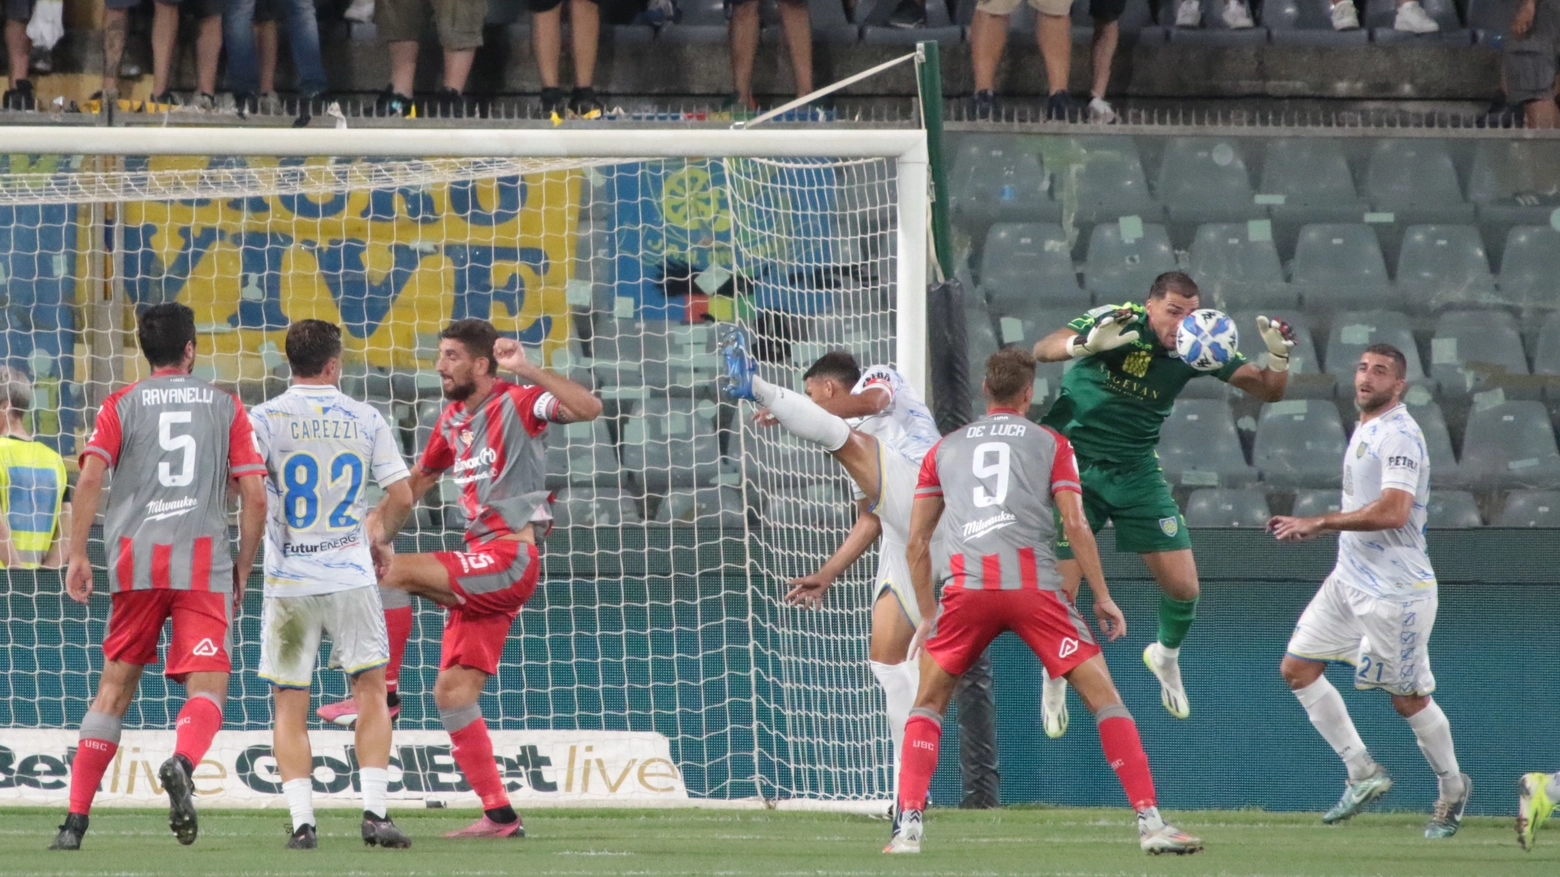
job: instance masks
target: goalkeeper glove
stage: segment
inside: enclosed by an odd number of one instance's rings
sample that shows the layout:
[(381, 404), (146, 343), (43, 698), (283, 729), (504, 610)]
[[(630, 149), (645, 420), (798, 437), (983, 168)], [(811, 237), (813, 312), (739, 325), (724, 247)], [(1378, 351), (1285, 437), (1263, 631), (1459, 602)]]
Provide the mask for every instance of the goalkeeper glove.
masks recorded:
[(1136, 341), (1139, 337), (1139, 333), (1136, 329), (1124, 331), (1125, 325), (1133, 318), (1130, 310), (1122, 309), (1101, 317), (1086, 335), (1077, 335), (1067, 340), (1067, 353), (1073, 358), (1101, 353)]
[(1296, 342), (1293, 330), (1284, 320), (1259, 315), (1256, 319), (1258, 330), (1269, 352), (1267, 369), (1276, 372), (1284, 372), (1288, 370), (1290, 362), (1290, 353)]

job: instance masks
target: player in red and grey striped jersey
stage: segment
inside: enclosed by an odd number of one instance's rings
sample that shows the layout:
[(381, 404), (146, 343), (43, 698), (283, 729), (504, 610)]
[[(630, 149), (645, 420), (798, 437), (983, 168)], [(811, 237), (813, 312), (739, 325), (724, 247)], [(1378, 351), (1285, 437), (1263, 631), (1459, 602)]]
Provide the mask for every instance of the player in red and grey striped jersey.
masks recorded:
[[(105, 664), (93, 702), (82, 723), (80, 747), (72, 765), (69, 815), (50, 849), (79, 849), (95, 792), (118, 747), (122, 718), (129, 707), (145, 665), (156, 663), (158, 641), (165, 621), (173, 619), (165, 675), (185, 685), (189, 697), (178, 715), (175, 753), (158, 770), (170, 799), (170, 826), (181, 844), (192, 844), (198, 835), (191, 776), (220, 728), (230, 668), (231, 621), (263, 535), (266, 502), (263, 481), (266, 472), (240, 400), (190, 375), (196, 356), (195, 314), (183, 304), (169, 303), (149, 307), (139, 319), (139, 340), (153, 375), (107, 397), (82, 455), (66, 587), (71, 598), (86, 604), (93, 591), (93, 570), (87, 556), (87, 539), (100, 502), (105, 472), (114, 471), (103, 532), (113, 604), (104, 641)], [(238, 559), (230, 559), (227, 507), (229, 479), (236, 479), (242, 501)]]
[[(411, 473), (411, 496), (420, 498), (448, 471), (461, 489), (459, 506), (466, 520), (466, 551), (388, 556), (389, 546), (411, 510), (387, 497), (369, 523), (383, 586), (420, 596), (447, 608), (439, 676), (433, 690), (440, 717), (451, 736), (455, 761), (483, 803), (484, 817), (454, 837), (524, 837), (524, 830), (495, 765), (492, 744), (477, 701), (489, 677), (494, 676), (514, 618), (537, 585), (540, 571), (536, 526), (551, 521), (550, 495), (545, 486), (545, 450), (540, 438), (549, 423), (588, 422), (601, 415), (602, 403), (586, 387), (530, 363), (517, 341), (499, 338), (493, 326), (482, 319), (454, 321), (441, 335), (438, 369), (449, 405), (439, 419), (421, 459)], [(520, 386), (496, 378), (498, 366), (517, 375)]]
[[(1102, 747), (1137, 813), (1141, 848), (1152, 853), (1189, 853), (1201, 849), (1201, 841), (1166, 824), (1158, 813), (1153, 781), (1136, 727), (1116, 690), (1100, 649), (1061, 583), (1054, 552), (1056, 511), (1094, 595), (1094, 612), (1110, 641), (1125, 635), (1125, 619), (1107, 592), (1095, 541), (1084, 514), (1077, 468), (1068, 439), (1023, 417), (1033, 397), (1034, 361), (1029, 352), (1010, 346), (989, 358), (983, 387), (989, 399), (987, 415), (944, 437), (924, 458), (911, 516), (908, 561), (922, 618), (909, 651), (922, 651), (919, 694), (905, 731), (896, 822), (888, 853), (919, 853), (926, 793), (936, 767), (942, 717), (959, 678), (1000, 633), (1011, 630), (1020, 636), (1054, 677), (1066, 677), (1098, 720)], [(934, 601), (932, 539), (937, 534), (936, 579), (944, 585), (940, 606)]]

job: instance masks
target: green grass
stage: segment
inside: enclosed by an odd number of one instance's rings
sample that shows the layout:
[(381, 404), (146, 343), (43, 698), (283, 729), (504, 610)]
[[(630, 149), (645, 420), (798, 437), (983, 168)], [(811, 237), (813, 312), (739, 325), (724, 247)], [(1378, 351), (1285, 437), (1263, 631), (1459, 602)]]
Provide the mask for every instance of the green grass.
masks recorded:
[(1370, 814), (1331, 829), (1320, 825), (1316, 815), (1254, 812), (1180, 812), (1171, 814), (1177, 824), (1204, 837), (1209, 849), (1197, 856), (1149, 858), (1139, 851), (1131, 818), (1124, 809), (1015, 809), (979, 812), (939, 810), (929, 813), (926, 849), (920, 856), (887, 857), (878, 852), (886, 840), (887, 821), (846, 815), (717, 810), (633, 811), (535, 810), (527, 814), (528, 839), (521, 841), (452, 841), (440, 835), (465, 824), (474, 814), (416, 810), (395, 815), (415, 843), (409, 852), (363, 848), (355, 813), (321, 811), (320, 850), (310, 853), (283, 850), (288, 829), (286, 811), (222, 811), (203, 814), (201, 838), (190, 848), (179, 847), (166, 828), (165, 812), (104, 809), (95, 814), (82, 852), (47, 853), (60, 814), (36, 809), (0, 810), (0, 873), (68, 877), (267, 877), (289, 875), (344, 877), (548, 875), (790, 875), (812, 877), (887, 875), (1060, 875), (1086, 877), (1142, 874), (1295, 877), (1548, 875), (1560, 867), (1560, 831), (1543, 838), (1534, 854), (1518, 849), (1510, 819), (1472, 818), (1455, 839), (1428, 842), (1421, 835), (1423, 816), (1407, 813)]

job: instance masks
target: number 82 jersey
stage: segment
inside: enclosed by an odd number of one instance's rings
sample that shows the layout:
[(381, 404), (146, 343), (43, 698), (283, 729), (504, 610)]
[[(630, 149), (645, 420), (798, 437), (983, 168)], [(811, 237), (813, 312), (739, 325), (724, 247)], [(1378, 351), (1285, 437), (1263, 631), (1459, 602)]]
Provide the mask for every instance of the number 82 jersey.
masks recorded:
[(265, 554), (265, 596), (314, 596), (376, 585), (366, 532), (364, 487), (371, 476), (382, 489), (410, 476), (393, 430), (375, 408), (346, 396), (333, 386), (295, 385), (286, 392), (250, 411), (256, 447), (266, 462), (268, 507)]

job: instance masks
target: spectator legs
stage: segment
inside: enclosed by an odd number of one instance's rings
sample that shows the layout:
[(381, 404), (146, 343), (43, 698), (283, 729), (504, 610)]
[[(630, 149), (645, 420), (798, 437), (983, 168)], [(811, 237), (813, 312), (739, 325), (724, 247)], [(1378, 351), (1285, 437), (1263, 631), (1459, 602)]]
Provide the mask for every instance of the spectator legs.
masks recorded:
[(117, 93), (118, 75), (129, 25), (128, 17), (130, 13), (125, 9), (106, 8), (104, 12), (103, 35), (103, 78), (101, 87), (105, 98)]
[[(197, 89), (200, 94), (211, 95), (216, 94), (218, 67), (221, 53), (223, 36), (221, 15), (209, 15), (200, 20), (196, 46), (197, 50)], [(177, 8), (173, 25), (177, 28)]]
[(163, 96), (169, 89), (169, 77), (179, 24), (179, 6), (159, 2), (154, 4), (154, 12), (152, 36), (153, 58), (153, 96)]
[(278, 33), (275, 21), (256, 22), (253, 26), (253, 36), (255, 43), (258, 65), (258, 91), (261, 95), (275, 92), (275, 74), (278, 58)]
[[(322, 60), (314, 0), (280, 0), (287, 17), (290, 49), (296, 78), (295, 87), (302, 98), (312, 98), (324, 94), (327, 89), (327, 81)], [(274, 91), (274, 73), (276, 61), (276, 32), (274, 23), (271, 28), (270, 64), (268, 69), (264, 60), (265, 48), (261, 48), (262, 57), (260, 79), (263, 93)]]
[(1092, 48), (1093, 81), (1091, 87), (1091, 98), (1104, 98), (1110, 77), (1112, 61), (1118, 44), (1119, 32), (1118, 22), (1114, 20), (1106, 22), (1095, 19), (1094, 26)]
[(760, 26), (760, 14), (759, 3), (754, 0), (748, 0), (733, 5), (728, 25), (733, 78), (738, 104), (749, 109), (756, 109), (757, 105), (753, 97), (751, 78), (759, 40)]
[(1529, 101), (1524, 106), (1524, 127), (1549, 129), (1560, 128), (1560, 110), (1553, 97), (1548, 99)]
[(778, 6), (793, 68), (793, 78), (798, 97), (813, 92), (812, 37), (809, 9), (805, 2), (792, 3), (781, 0)]
[(409, 96), (413, 94), (416, 64), (419, 47), (417, 40), (389, 41), (387, 45), (390, 54), (391, 68), (390, 84), (394, 93), (398, 95)]
[[(274, 41), (275, 32), (273, 23), (255, 24), (256, 0), (229, 0), (223, 18), (224, 34), (228, 57), (226, 83), (227, 89), (238, 95), (256, 94), (258, 78), (256, 52), (259, 41), (258, 32), (264, 27), (269, 27)], [(154, 94), (161, 94), (164, 85), (155, 89)], [(272, 66), (274, 71), (274, 57), (275, 49), (273, 44), (272, 51)], [(157, 9), (159, 17), (164, 7), (159, 5)], [(260, 87), (259, 92), (267, 91)]]
[(974, 13), (969, 34), (975, 91), (985, 91), (995, 92), (995, 76), (1006, 45), (1009, 16), (991, 14), (976, 8)]
[(444, 54), (444, 87), (453, 90), (458, 93), (463, 93), (474, 61), (475, 51), (471, 49), (459, 50), (445, 49)]
[(576, 88), (592, 87), (599, 39), (599, 13), (597, 4), (591, 0), (570, 0), (571, 34)]
[(9, 87), (15, 89), (19, 83), (28, 79), (28, 60), (32, 46), (31, 41), (26, 32), (28, 22), (24, 20), (6, 20), (5, 39), (9, 62)]
[(1036, 28), (1037, 42), (1042, 55), (1047, 75), (1047, 91), (1052, 94), (1067, 91), (1070, 68), (1071, 40), (1071, 22), (1068, 16), (1038, 14)]
[(532, 20), (533, 49), (537, 62), (539, 75), (544, 88), (558, 88), (560, 79), (561, 30), (562, 4), (548, 10), (533, 13)]

